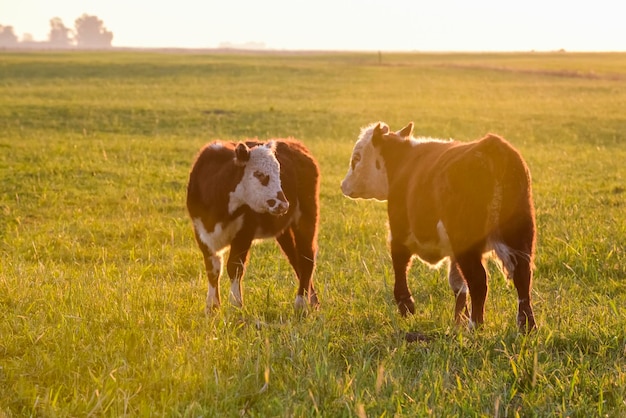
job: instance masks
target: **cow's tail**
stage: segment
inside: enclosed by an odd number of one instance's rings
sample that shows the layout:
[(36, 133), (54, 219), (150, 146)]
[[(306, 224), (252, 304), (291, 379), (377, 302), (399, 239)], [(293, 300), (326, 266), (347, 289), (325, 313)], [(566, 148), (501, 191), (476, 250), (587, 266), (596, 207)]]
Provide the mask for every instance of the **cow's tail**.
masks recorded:
[(516, 259), (521, 256), (532, 263), (535, 244), (535, 217), (532, 199), (531, 178), (529, 169), (519, 152), (506, 140), (496, 135), (488, 134), (483, 141), (486, 154), (491, 156), (494, 184), (493, 199), (490, 214), (490, 220), (492, 232), (491, 243), (509, 275), (515, 269)]

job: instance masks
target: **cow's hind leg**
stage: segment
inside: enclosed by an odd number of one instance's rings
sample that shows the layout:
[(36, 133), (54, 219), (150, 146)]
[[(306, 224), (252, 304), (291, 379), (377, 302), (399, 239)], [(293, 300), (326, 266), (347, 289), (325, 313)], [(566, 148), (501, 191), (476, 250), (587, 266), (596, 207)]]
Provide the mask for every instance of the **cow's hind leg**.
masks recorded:
[(229, 296), (231, 302), (234, 306), (241, 307), (243, 306), (242, 280), (247, 266), (249, 251), (252, 241), (250, 237), (238, 236), (232, 241), (230, 252), (227, 263), (227, 270), (231, 283), (231, 287)]
[(455, 307), (454, 316), (456, 324), (460, 324), (464, 318), (469, 318), (469, 314), (467, 306), (467, 298), (468, 288), (462, 274), (459, 266), (455, 259), (451, 259), (448, 276), (449, 284), (455, 296)]
[(455, 257), (461, 272), (468, 286), (471, 300), (471, 304), (470, 327), (478, 327), (484, 322), (484, 307), (487, 295), (488, 288), (487, 283), (487, 275), (483, 264), (482, 253), (479, 249), (467, 251)]
[[(520, 330), (525, 333), (537, 328), (531, 303), (532, 275), (533, 243), (532, 238), (527, 241), (528, 245), (516, 245), (523, 249), (516, 249), (506, 244), (500, 244), (496, 246), (496, 253), (508, 275), (513, 281), (517, 291), (518, 297), (518, 302), (517, 325)], [(514, 244), (520, 244), (512, 240), (508, 241)]]
[(535, 246), (535, 223), (531, 207), (520, 207), (515, 222), (511, 222), (501, 229), (501, 239), (495, 247), (496, 253), (508, 275), (513, 280), (518, 296), (518, 304), (517, 323), (519, 330), (525, 333), (537, 328), (531, 303), (532, 277), (532, 269)]
[(277, 241), (285, 254), (294, 270), (299, 282), (298, 290), (294, 304), (297, 311), (302, 311), (306, 310), (308, 304), (316, 309), (319, 305), (319, 301), (313, 285), (312, 277), (315, 265), (316, 252), (315, 237), (315, 233), (313, 230), (306, 233), (296, 228), (290, 227), (277, 237)]
[(530, 257), (516, 256), (517, 264), (513, 273), (513, 279), (518, 295), (518, 306), (517, 323), (518, 327), (522, 332), (526, 333), (536, 328), (536, 324), (531, 304), (532, 266), (531, 268)]

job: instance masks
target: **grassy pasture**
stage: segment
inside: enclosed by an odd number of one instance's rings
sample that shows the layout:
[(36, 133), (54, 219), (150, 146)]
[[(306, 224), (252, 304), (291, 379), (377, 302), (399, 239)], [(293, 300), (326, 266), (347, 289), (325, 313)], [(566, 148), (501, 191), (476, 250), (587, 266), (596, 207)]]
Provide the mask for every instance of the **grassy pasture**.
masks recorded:
[[(626, 54), (382, 54), (315, 54), (39, 53), (1, 53), (0, 58), (0, 416), (430, 416), (626, 416)], [(539, 235), (534, 287), (535, 311), (540, 329), (530, 336), (518, 336), (515, 326), (516, 297), (513, 287), (492, 268), (485, 327), (476, 333), (452, 327), (453, 300), (443, 271), (432, 271), (415, 262), (410, 283), (419, 310), (412, 318), (400, 319), (392, 298), (393, 274), (386, 245), (385, 204), (344, 199), (339, 189), (359, 127), (380, 119), (398, 128), (412, 119), (420, 135), (471, 140), (493, 131), (509, 139), (525, 155), (533, 176)], [(290, 266), (272, 241), (254, 246), (244, 286), (246, 306), (240, 310), (225, 304), (220, 312), (208, 317), (203, 312), (207, 282), (184, 207), (187, 174), (196, 151), (212, 138), (287, 137), (301, 138), (318, 158), (322, 170), (320, 248), (315, 278), (322, 303), (321, 310), (299, 319), (292, 311), (296, 287)], [(407, 329), (425, 333), (430, 340), (407, 345), (402, 338)], [(226, 296), (228, 279), (223, 277), (222, 297)]]

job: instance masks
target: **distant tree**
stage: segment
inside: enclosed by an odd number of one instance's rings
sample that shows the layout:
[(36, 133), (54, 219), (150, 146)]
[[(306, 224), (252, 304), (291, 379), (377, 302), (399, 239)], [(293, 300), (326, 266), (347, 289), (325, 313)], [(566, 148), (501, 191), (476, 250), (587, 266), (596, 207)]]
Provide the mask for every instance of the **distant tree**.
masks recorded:
[(111, 47), (113, 33), (107, 30), (103, 25), (103, 21), (96, 16), (92, 16), (84, 14), (75, 21), (75, 37), (78, 47), (97, 48), (104, 48)]
[(18, 42), (18, 38), (14, 33), (13, 26), (4, 26), (0, 25), (0, 47), (8, 47), (17, 46)]
[(56, 17), (50, 20), (49, 44), (55, 47), (66, 47), (70, 46), (72, 41), (71, 36), (72, 30), (64, 25), (61, 19)]

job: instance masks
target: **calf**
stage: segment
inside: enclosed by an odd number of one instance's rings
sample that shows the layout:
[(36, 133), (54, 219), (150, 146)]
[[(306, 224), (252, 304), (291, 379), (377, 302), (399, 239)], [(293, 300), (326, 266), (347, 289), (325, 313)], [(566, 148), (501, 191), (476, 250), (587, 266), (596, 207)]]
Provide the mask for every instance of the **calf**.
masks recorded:
[(484, 307), (487, 291), (487, 275), (484, 265), (484, 256), (495, 253), (508, 277), (512, 279), (518, 294), (517, 324), (524, 333), (536, 327), (531, 301), (532, 271), (536, 237), (534, 211), (529, 170), (519, 153), (505, 140), (492, 134), (474, 142), (466, 143), (412, 137), (413, 122), (395, 133), (383, 122), (370, 125), (363, 129), (354, 147), (348, 172), (341, 185), (343, 194), (349, 197), (387, 201), (390, 233), (390, 247), (395, 277), (394, 296), (402, 316), (415, 311), (414, 300), (407, 286), (407, 272), (413, 254), (432, 267), (449, 260), (448, 280), (456, 299), (455, 320), (458, 324), (467, 313), (466, 305), (468, 289), (471, 300), (470, 327), (483, 323)]
[(306, 309), (307, 303), (315, 307), (319, 304), (312, 280), (317, 250), (317, 236), (319, 212), (319, 170), (315, 160), (303, 144), (294, 140), (274, 140), (267, 142), (250, 140), (240, 143), (216, 141), (209, 144), (200, 151), (190, 172), (187, 194), (187, 208), (192, 221), (196, 240), (203, 255), (209, 283), (206, 304), (207, 311), (218, 308), (220, 304), (219, 279), (222, 268), (222, 254), (230, 247), (226, 268), (231, 281), (230, 300), (235, 305), (240, 307), (244, 304), (241, 283), (246, 267), (250, 248), (253, 240), (274, 237), (287, 257), (300, 283), (294, 305), (298, 311)]

